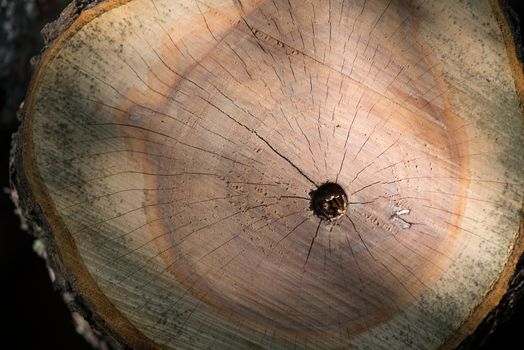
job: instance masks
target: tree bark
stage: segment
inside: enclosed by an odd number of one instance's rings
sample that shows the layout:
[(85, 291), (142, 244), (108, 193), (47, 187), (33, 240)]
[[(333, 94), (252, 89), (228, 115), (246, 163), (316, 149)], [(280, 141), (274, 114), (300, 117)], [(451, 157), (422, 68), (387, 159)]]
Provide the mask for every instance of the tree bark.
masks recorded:
[(524, 247), (522, 242), (523, 166), (522, 69), (502, 7), (496, 2), (459, 3), (411, 1), (212, 1), (190, 2), (135, 0), (72, 3), (57, 22), (45, 30), (49, 46), (40, 59), (22, 114), (22, 125), (14, 143), (11, 168), (20, 208), (47, 249), (48, 260), (62, 290), (75, 295), (73, 304), (113, 346), (144, 349), (195, 348), (429, 348), (472, 347), (506, 312), (504, 307), (522, 293), (520, 273), (513, 274)]

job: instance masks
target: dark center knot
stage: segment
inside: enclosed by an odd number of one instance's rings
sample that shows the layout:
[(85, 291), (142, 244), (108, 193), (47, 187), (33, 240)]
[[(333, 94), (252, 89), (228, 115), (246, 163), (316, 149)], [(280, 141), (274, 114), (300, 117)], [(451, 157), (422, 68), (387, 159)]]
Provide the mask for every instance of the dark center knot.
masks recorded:
[(347, 195), (340, 185), (328, 182), (320, 186), (314, 191), (310, 192), (311, 202), (311, 210), (313, 210), (316, 215), (325, 220), (332, 221), (338, 219), (344, 215), (347, 211), (348, 201)]

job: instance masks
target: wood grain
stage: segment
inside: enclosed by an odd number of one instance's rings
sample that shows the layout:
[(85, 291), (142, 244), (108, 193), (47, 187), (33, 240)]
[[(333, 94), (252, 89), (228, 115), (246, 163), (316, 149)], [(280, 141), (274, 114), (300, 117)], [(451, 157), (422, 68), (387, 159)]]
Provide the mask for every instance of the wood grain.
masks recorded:
[[(468, 3), (420, 1), (201, 1), (133, 0), (102, 3), (82, 15), (45, 53), (28, 98), (20, 137), (24, 176), (35, 201), (42, 211), (61, 266), (80, 294), (117, 338), (135, 348), (273, 348), (365, 349), (372, 348), (425, 349), (451, 346), (471, 332), (500, 299), (522, 246), (519, 230), (522, 218), (524, 121), (514, 75), (492, 4), (485, 0)], [(348, 194), (348, 212), (338, 220), (322, 220), (311, 209), (310, 193), (325, 182), (337, 182)]]

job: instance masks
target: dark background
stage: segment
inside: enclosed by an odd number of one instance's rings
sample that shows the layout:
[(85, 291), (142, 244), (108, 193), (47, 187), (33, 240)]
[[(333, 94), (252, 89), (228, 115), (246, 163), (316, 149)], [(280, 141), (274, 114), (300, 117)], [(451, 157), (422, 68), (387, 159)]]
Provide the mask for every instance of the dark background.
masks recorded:
[[(9, 187), (8, 165), (11, 135), (17, 128), (16, 110), (23, 100), (31, 72), (30, 58), (39, 53), (43, 44), (39, 32), (45, 24), (57, 16), (70, 0), (0, 0), (0, 282), (0, 349), (64, 349), (87, 350), (92, 349), (83, 338), (76, 333), (70, 313), (58, 293), (54, 291), (43, 259), (39, 258), (32, 250), (33, 238), (21, 231), (19, 221), (14, 212), (14, 208), (5, 189)], [(521, 300), (515, 314), (508, 322), (502, 323), (484, 346), (475, 348), (484, 350), (499, 349), (524, 349), (524, 300)], [(524, 17), (524, 0), (507, 0), (517, 20)]]

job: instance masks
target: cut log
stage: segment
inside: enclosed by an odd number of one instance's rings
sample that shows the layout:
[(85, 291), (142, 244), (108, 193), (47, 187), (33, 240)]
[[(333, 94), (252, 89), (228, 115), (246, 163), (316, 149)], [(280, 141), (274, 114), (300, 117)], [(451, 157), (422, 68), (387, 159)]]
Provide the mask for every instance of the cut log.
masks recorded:
[(499, 5), (495, 2), (348, 0), (202, 0), (198, 1), (134, 0), (96, 3), (80, 13), (75, 5), (48, 34), (53, 40), (41, 58), (22, 112), (22, 124), (13, 149), (14, 180), (23, 212), (46, 243), (51, 265), (95, 328), (121, 346), (142, 349), (309, 349), (426, 349), (453, 348), (474, 331), (505, 293), (523, 250), (524, 120), (521, 109), (524, 76)]

